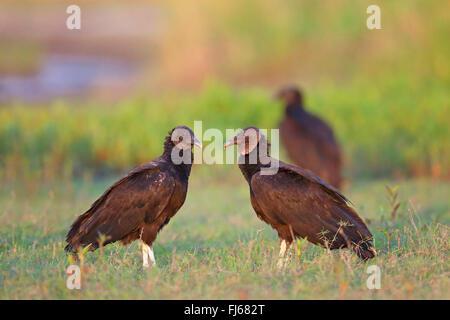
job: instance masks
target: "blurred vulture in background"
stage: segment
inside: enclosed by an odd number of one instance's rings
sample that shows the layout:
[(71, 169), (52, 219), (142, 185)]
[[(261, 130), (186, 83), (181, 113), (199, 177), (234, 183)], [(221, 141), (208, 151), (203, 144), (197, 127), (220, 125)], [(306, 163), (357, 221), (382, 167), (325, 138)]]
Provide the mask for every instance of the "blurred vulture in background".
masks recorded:
[[(236, 144), (240, 153), (239, 162), (239, 168), (249, 184), (251, 203), (258, 217), (277, 231), (280, 241), (280, 257), (277, 268), (281, 269), (286, 262), (283, 262), (286, 252), (296, 237), (306, 238), (310, 243), (322, 245), (330, 250), (334, 249), (347, 248), (353, 250), (359, 258), (366, 260), (374, 257), (375, 251), (372, 245), (372, 235), (363, 221), (354, 210), (348, 204), (348, 199), (337, 190), (309, 171), (297, 166), (288, 164), (270, 157), (269, 150), (269, 145), (264, 135), (255, 127), (248, 127), (224, 144), (224, 148)], [(278, 163), (278, 170), (271, 169), (273, 163)]]
[(296, 164), (301, 167), (309, 170), (335, 187), (340, 189), (341, 183), (341, 157), (339, 147), (336, 141), (332, 130), (324, 121), (308, 112), (304, 108), (302, 95), (299, 89), (292, 87), (288, 87), (279, 91), (275, 96), (282, 101), (285, 106), (285, 114), (279, 126), (280, 130), (280, 137), (290, 159)]
[(104, 238), (103, 246), (120, 240), (125, 245), (139, 238), (142, 242), (143, 268), (149, 267), (149, 258), (153, 266), (155, 261), (152, 245), (156, 238), (158, 232), (163, 228), (182, 206), (186, 197), (190, 172), (193, 158), (192, 149), (195, 144), (201, 148), (201, 143), (197, 140), (192, 131), (187, 126), (178, 126), (171, 131), (165, 139), (163, 154), (159, 157), (135, 168), (105, 191), (92, 205), (87, 211), (78, 217), (72, 225), (66, 239), (67, 243), (65, 250), (71, 252), (75, 252), (80, 248), (89, 246), (89, 250), (95, 250), (100, 246), (102, 234)]

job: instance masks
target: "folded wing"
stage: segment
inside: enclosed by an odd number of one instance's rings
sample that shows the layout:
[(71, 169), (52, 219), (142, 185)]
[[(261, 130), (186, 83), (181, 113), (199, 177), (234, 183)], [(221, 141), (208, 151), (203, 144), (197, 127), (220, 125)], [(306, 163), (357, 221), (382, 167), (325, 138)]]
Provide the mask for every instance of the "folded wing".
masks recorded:
[(105, 191), (103, 195), (92, 204), (91, 208), (77, 218), (71, 227), (66, 239), (68, 243), (65, 250), (69, 251), (91, 244), (91, 249), (98, 248), (98, 239), (101, 234), (106, 236), (105, 244), (121, 240), (133, 233), (138, 234), (144, 222), (149, 223), (158, 217), (167, 205), (175, 188), (174, 179), (167, 173), (161, 170), (157, 163), (151, 162), (135, 168)]
[(295, 236), (305, 237), (312, 243), (325, 245), (332, 249), (346, 247), (355, 249), (361, 247), (370, 251), (370, 240), (372, 236), (366, 225), (353, 209), (348, 204), (348, 200), (337, 190), (309, 172), (298, 167), (280, 163), (279, 172), (275, 175), (265, 175), (255, 174), (251, 181), (251, 187), (254, 199), (257, 203), (258, 209), (262, 214), (272, 221), (278, 221), (285, 225), (291, 226)]

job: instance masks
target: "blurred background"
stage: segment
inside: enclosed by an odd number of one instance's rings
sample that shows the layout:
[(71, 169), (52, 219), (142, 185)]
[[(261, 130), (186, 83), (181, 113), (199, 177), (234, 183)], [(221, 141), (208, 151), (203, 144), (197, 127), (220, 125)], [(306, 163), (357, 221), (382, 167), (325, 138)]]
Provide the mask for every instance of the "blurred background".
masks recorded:
[(76, 1), (81, 8), (81, 30), (68, 30), (66, 8), (75, 1), (19, 1), (5, 0), (0, 5), (0, 175), (4, 182), (22, 178), (40, 180), (125, 171), (160, 154), (162, 150), (162, 140), (169, 129), (179, 124), (193, 125), (193, 120), (203, 120), (203, 128), (240, 128), (250, 125), (276, 129), (283, 111), (281, 106), (270, 98), (282, 85), (295, 83), (305, 90), (306, 108), (327, 120), (334, 129), (344, 153), (346, 179), (425, 177), (447, 180), (450, 176), (450, 130), (449, 69), (450, 47), (448, 39), (450, 3), (446, 1), (376, 1), (381, 9), (381, 30), (368, 30), (366, 8), (374, 1), (331, 0), (313, 1), (282, 0), (201, 1)]

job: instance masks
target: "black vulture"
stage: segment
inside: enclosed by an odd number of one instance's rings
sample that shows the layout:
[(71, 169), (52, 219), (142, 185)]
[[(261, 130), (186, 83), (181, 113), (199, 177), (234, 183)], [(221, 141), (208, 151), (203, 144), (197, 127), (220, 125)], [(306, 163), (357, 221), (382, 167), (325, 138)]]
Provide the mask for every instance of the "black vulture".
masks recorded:
[(66, 237), (67, 245), (64, 250), (71, 252), (75, 252), (81, 247), (89, 246), (89, 250), (94, 250), (98, 248), (101, 235), (105, 237), (104, 245), (118, 241), (127, 244), (137, 239), (142, 240), (143, 268), (149, 267), (148, 258), (154, 266), (155, 260), (152, 245), (156, 238), (158, 232), (163, 228), (182, 206), (186, 197), (193, 157), (192, 150), (194, 144), (202, 148), (201, 144), (194, 135), (191, 129), (185, 126), (179, 126), (170, 131), (164, 142), (164, 150), (161, 156), (151, 161), (138, 166), (112, 185), (91, 205), (90, 209), (78, 217), (72, 225)]
[(285, 111), (284, 116), (279, 125), (281, 141), (285, 147), (288, 156), (295, 164), (312, 172), (335, 187), (339, 189), (341, 185), (341, 158), (340, 149), (332, 130), (327, 123), (304, 109), (302, 93), (297, 87), (286, 87), (278, 92), (276, 97), (282, 101), (285, 106)]
[[(372, 245), (372, 235), (363, 221), (354, 210), (348, 205), (349, 200), (336, 189), (309, 171), (297, 166), (288, 164), (271, 157), (269, 153), (269, 145), (264, 135), (255, 127), (248, 127), (224, 144), (225, 148), (231, 145), (237, 144), (240, 155), (238, 163), (242, 173), (249, 184), (251, 203), (258, 217), (277, 231), (280, 241), (280, 259), (277, 266), (282, 269), (285, 253), (290, 247), (294, 239), (298, 237), (305, 238), (311, 243), (321, 245), (331, 250), (333, 249), (348, 248), (353, 250), (359, 258), (366, 260), (374, 257), (375, 251)], [(273, 163), (278, 163), (278, 170), (269, 170)]]

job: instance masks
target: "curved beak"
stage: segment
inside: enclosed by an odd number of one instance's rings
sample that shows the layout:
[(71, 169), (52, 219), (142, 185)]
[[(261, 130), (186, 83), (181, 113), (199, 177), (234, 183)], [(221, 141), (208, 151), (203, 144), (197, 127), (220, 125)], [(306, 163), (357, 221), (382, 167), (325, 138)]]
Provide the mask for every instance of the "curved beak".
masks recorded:
[(202, 149), (202, 144), (194, 135), (194, 145), (195, 145), (201, 149)]
[(233, 138), (224, 143), (224, 148), (226, 148), (232, 145), (236, 144), (237, 140), (236, 142), (236, 137), (233, 137)]

